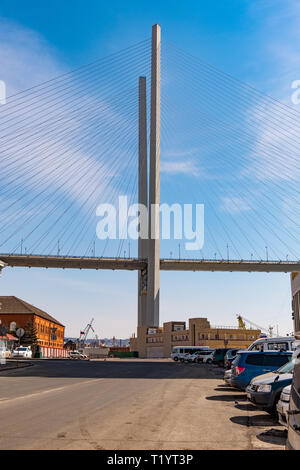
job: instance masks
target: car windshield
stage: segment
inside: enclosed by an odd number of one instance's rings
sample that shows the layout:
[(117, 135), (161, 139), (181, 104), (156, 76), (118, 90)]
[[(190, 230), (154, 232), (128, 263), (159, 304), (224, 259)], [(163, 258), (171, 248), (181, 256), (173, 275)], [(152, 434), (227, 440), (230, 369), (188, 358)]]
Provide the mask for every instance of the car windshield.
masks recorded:
[(280, 368), (275, 372), (280, 374), (291, 373), (293, 371), (295, 362), (295, 359), (292, 359), (292, 360), (280, 367)]
[(27, 348), (23, 347), (19, 347), (18, 349), (17, 347), (17, 351), (26, 351)]

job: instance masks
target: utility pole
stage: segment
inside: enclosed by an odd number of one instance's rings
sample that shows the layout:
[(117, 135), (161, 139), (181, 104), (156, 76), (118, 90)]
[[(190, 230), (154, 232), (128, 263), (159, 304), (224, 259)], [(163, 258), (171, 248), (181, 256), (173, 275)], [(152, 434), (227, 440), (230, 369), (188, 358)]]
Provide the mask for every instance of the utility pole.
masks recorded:
[[(139, 138), (138, 147), (139, 151), (138, 174), (139, 179), (138, 184), (138, 203), (148, 209), (148, 173), (147, 150), (147, 106), (146, 83), (146, 77), (139, 77)], [(147, 326), (147, 268), (142, 271), (138, 270), (138, 326)], [(140, 212), (139, 236), (138, 243), (138, 259), (148, 259), (148, 242), (147, 238), (148, 234), (148, 220), (144, 220)], [(141, 237), (144, 233), (147, 234), (145, 238)], [(146, 227), (141, 225), (146, 223)]]
[(159, 284), (160, 272), (160, 178), (160, 62), (161, 40), (161, 27), (157, 24), (152, 27), (152, 53), (151, 76), (151, 105), (150, 128), (150, 164), (149, 187), (149, 228), (148, 275), (147, 298), (147, 326), (159, 326), (159, 294), (160, 288)]

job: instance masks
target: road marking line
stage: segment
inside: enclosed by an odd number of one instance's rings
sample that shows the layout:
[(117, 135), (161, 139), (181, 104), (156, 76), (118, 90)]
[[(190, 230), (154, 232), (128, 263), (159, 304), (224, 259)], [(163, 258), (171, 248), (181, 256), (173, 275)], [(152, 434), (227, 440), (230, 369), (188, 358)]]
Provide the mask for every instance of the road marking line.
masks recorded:
[(45, 390), (38, 392), (30, 394), (12, 398), (8, 398), (0, 399), (0, 405), (5, 404), (9, 402), (13, 402), (19, 400), (37, 397), (51, 393), (64, 390), (71, 388), (75, 386), (84, 385), (93, 382), (93, 383), (98, 382), (104, 380), (101, 378), (97, 379), (92, 379), (87, 381), (74, 383), (72, 384), (54, 388), (49, 390)]

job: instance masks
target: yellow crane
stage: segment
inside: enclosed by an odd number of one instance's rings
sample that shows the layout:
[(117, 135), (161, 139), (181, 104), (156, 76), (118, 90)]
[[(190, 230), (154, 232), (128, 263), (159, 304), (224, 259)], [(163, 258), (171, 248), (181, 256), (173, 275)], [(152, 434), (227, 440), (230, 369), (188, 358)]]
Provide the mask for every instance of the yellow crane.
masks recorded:
[(238, 323), (238, 328), (240, 329), (244, 329), (245, 331), (246, 327), (245, 322), (244, 322), (242, 317), (241, 315), (237, 315)]
[[(273, 335), (273, 333), (274, 327), (270, 325), (268, 329), (256, 324), (255, 323), (240, 315), (237, 315), (238, 323), (238, 328), (242, 329), (246, 329), (246, 325), (245, 322), (249, 323), (250, 327), (263, 331), (269, 335), (271, 338)], [(277, 335), (278, 337), (278, 332)]]

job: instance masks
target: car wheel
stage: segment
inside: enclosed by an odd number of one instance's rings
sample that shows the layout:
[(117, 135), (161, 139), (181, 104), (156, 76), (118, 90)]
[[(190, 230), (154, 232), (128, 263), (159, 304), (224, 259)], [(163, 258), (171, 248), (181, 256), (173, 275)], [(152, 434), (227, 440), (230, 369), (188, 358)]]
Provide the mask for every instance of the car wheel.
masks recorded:
[(210, 360), (209, 358), (206, 362), (209, 364), (213, 363), (212, 362), (211, 358)]
[(178, 357), (174, 357), (174, 361), (177, 362), (178, 361)]

